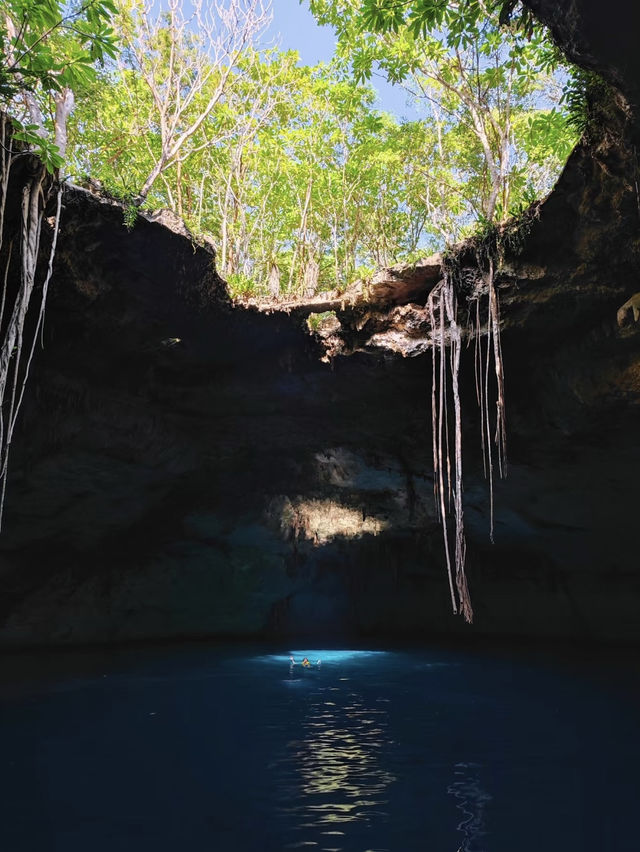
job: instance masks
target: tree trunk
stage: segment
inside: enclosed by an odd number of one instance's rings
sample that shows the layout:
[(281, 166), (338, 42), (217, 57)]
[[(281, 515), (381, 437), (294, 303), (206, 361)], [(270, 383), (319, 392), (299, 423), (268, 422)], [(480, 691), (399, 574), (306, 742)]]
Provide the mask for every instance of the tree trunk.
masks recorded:
[(57, 147), (62, 158), (66, 157), (66, 152), (68, 139), (67, 132), (67, 125), (68, 119), (73, 110), (75, 103), (75, 98), (71, 89), (65, 88), (62, 92), (58, 93), (55, 98), (55, 109), (54, 128), (55, 136), (54, 140)]
[(277, 262), (273, 261), (270, 265), (268, 277), (268, 287), (270, 295), (275, 299), (279, 298), (280, 292), (280, 271)]
[(303, 280), (303, 284), (305, 296), (310, 297), (316, 295), (319, 275), (319, 266), (314, 257), (310, 257), (305, 265)]

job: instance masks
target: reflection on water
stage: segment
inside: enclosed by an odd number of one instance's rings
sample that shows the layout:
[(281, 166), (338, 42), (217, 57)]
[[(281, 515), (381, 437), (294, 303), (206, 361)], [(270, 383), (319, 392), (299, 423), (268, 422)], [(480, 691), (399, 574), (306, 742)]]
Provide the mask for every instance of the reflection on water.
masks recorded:
[[(361, 823), (363, 828), (369, 828), (374, 819), (378, 822), (386, 818), (388, 806), (387, 789), (395, 780), (394, 776), (383, 768), (379, 753), (389, 742), (387, 709), (374, 700), (368, 703), (362, 695), (353, 689), (348, 678), (333, 680), (331, 685), (323, 685), (318, 672), (301, 727), (287, 744), (286, 754), (274, 767), (286, 778), (281, 809), (298, 836), (287, 848), (299, 848), (300, 844), (332, 852), (341, 851), (352, 823)], [(312, 679), (313, 673), (303, 673), (302, 678)]]
[(486, 834), (484, 813), (487, 802), (493, 798), (481, 788), (479, 777), (479, 765), (474, 763), (461, 763), (456, 764), (454, 768), (455, 781), (447, 787), (447, 792), (457, 800), (456, 807), (463, 813), (463, 817), (456, 829), (464, 835), (464, 839), (457, 852), (486, 852), (486, 847), (482, 841)]
[[(612, 852), (628, 849), (639, 796), (637, 711), (640, 701), (636, 653), (581, 664), (535, 655), (526, 660), (425, 649), (380, 652), (246, 649), (203, 646), (131, 650), (0, 658), (0, 851), (5, 852), (161, 852), (282, 852), (293, 848), (332, 852)], [(289, 652), (298, 660), (323, 658), (320, 670), (289, 666)]]

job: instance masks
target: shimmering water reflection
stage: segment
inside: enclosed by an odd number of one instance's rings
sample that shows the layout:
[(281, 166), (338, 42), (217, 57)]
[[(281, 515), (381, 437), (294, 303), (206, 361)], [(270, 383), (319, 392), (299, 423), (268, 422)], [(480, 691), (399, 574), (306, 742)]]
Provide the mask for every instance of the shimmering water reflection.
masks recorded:
[[(589, 659), (521, 649), (513, 653), (419, 649), (378, 652), (288, 648), (272, 652), (202, 645), (9, 656), (0, 661), (0, 849), (10, 852), (176, 852), (279, 852), (298, 849), (319, 852), (564, 852), (613, 852), (631, 847), (637, 804), (640, 800), (637, 663), (620, 653)], [(299, 664), (304, 656), (322, 664), (305, 669)]]
[(370, 822), (373, 817), (387, 815), (388, 800), (385, 792), (396, 777), (381, 766), (378, 752), (389, 743), (387, 711), (366, 706), (361, 695), (347, 688), (343, 690), (321, 687), (309, 706), (303, 722), (304, 736), (290, 740), (281, 765), (275, 767), (286, 781), (283, 792), (286, 801), (298, 801), (289, 811), (302, 828), (316, 827), (322, 829), (332, 828), (332, 836), (343, 835), (347, 824), (358, 820)]
[[(305, 694), (299, 730), (287, 743), (284, 753), (269, 766), (281, 780), (278, 809), (291, 827), (291, 838), (284, 848), (315, 848), (335, 852), (345, 849), (354, 823), (359, 823), (363, 834), (377, 823), (388, 819), (387, 788), (397, 779), (384, 766), (379, 754), (392, 745), (389, 733), (388, 698), (378, 697), (369, 702), (358, 688), (359, 675), (389, 659), (389, 652), (308, 649), (292, 651), (296, 664), (289, 666), (287, 678), (290, 686), (300, 688)], [(281, 655), (267, 655), (258, 658), (258, 662), (281, 667), (285, 661)], [(299, 662), (307, 656), (313, 667), (305, 670)]]
[(463, 841), (459, 850), (470, 850), (483, 848), (483, 842), (486, 834), (485, 823), (485, 808), (492, 798), (483, 787), (479, 776), (481, 768), (478, 764), (459, 763), (454, 768), (455, 781), (447, 787), (447, 792), (457, 800), (456, 806), (462, 813), (463, 817), (457, 825), (457, 829), (463, 836)]

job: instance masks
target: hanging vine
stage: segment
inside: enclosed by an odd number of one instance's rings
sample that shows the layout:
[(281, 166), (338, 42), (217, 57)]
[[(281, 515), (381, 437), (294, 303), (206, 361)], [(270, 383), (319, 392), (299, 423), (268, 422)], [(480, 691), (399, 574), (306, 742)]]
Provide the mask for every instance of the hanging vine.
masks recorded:
[[(480, 417), (480, 437), (484, 474), (489, 486), (490, 521), (489, 538), (494, 542), (494, 478), (496, 471), (501, 479), (507, 475), (507, 454), (504, 370), (500, 326), (500, 309), (495, 275), (502, 269), (506, 251), (517, 254), (522, 250), (524, 237), (539, 214), (537, 204), (520, 217), (504, 226), (490, 228), (455, 252), (444, 255), (442, 279), (429, 294), (426, 306), (432, 349), (432, 441), (436, 511), (442, 527), (445, 556), (453, 613), (462, 615), (467, 622), (473, 622), (473, 613), (465, 570), (466, 544), (464, 529), (462, 437), (462, 420), (459, 381), (462, 344), (465, 339), (474, 346), (474, 368), (476, 395)], [(475, 270), (460, 267), (460, 257), (468, 252), (475, 260)], [(461, 325), (459, 317), (466, 310), (466, 329)], [(466, 304), (461, 312), (458, 302), (460, 296), (465, 297)], [(449, 422), (448, 410), (453, 407), (453, 424)], [(495, 399), (495, 414), (491, 412), (490, 399)]]
[[(451, 278), (447, 274), (429, 294), (427, 308), (431, 329), (432, 349), (432, 421), (435, 501), (443, 531), (444, 547), (453, 613), (460, 612), (469, 623), (473, 616), (464, 567), (466, 546), (465, 542), (462, 493), (462, 439), (461, 408), (459, 392), (459, 375), (462, 335), (457, 319), (457, 298)], [(447, 397), (449, 385), (452, 393), (454, 418), (453, 433), (453, 466), (451, 460)], [(448, 518), (452, 499), (454, 508), (454, 552), (452, 561)]]
[[(0, 530), (2, 523), (10, 448), (38, 337), (43, 326), (48, 286), (51, 278), (60, 220), (62, 188), (58, 185), (56, 210), (50, 252), (42, 286), (37, 286), (38, 261), (44, 215), (53, 185), (43, 164), (35, 160), (27, 150), (14, 148), (9, 119), (0, 113), (0, 261), (4, 266), (2, 277), (2, 295), (0, 301)], [(26, 177), (16, 176), (18, 180), (22, 179), (20, 225), (11, 233), (6, 226), (7, 200), (10, 187), (10, 181), (17, 159), (29, 156), (37, 164)]]

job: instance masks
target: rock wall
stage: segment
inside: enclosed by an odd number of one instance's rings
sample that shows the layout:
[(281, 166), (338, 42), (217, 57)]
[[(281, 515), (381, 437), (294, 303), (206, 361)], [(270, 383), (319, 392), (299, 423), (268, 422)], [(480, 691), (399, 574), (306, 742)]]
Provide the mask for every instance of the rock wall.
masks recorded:
[[(463, 367), (466, 515), (469, 575), (476, 622), (468, 628), (450, 610), (439, 525), (435, 520), (431, 458), (430, 355), (420, 315), (436, 269), (399, 272), (378, 302), (338, 306), (340, 355), (324, 360), (326, 343), (308, 333), (304, 310), (266, 312), (230, 305), (209, 249), (197, 246), (171, 222), (142, 219), (128, 233), (119, 206), (69, 187), (45, 329), (12, 453), (6, 514), (0, 544), (0, 643), (6, 646), (206, 635), (278, 635), (316, 631), (329, 638), (344, 634), (385, 637), (430, 634), (543, 636), (638, 641), (640, 576), (636, 539), (639, 458), (640, 326), (633, 299), (639, 288), (640, 223), (633, 115), (622, 96), (612, 105), (610, 128), (575, 151), (553, 194), (541, 205), (520, 253), (509, 257), (500, 278), (510, 460), (509, 477), (497, 485), (495, 545), (488, 541), (488, 494), (480, 457), (471, 352)], [(577, 51), (582, 33), (577, 23), (571, 38)]]

